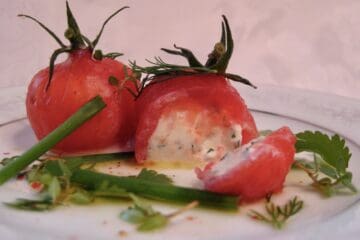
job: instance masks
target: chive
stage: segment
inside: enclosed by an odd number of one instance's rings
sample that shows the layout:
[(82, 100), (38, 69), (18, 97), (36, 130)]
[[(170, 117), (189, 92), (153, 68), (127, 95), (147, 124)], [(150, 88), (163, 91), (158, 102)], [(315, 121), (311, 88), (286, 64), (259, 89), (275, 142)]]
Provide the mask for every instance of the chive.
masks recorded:
[(84, 105), (76, 112), (71, 116), (63, 123), (40, 141), (14, 160), (0, 169), (0, 185), (1, 185), (11, 178), (15, 176), (22, 170), (49, 150), (80, 126), (86, 121), (92, 117), (106, 106), (101, 97), (100, 96), (96, 96)]
[(89, 189), (94, 189), (102, 183), (106, 181), (109, 185), (113, 185), (124, 189), (129, 192), (145, 197), (156, 200), (160, 200), (181, 203), (188, 203), (194, 201), (199, 201), (200, 206), (225, 210), (237, 210), (239, 197), (224, 195), (202, 190), (165, 184), (157, 183), (134, 178), (135, 177), (122, 177), (86, 170), (80, 170), (82, 169), (74, 171), (70, 181), (77, 183)]

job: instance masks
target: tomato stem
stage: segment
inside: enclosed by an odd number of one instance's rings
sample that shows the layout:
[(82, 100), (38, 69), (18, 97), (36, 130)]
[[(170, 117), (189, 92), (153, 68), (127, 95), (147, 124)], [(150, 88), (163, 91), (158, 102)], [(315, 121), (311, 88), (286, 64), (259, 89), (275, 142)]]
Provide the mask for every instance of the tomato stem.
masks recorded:
[(74, 170), (71, 181), (90, 189), (95, 189), (100, 184), (104, 182), (124, 189), (135, 194), (152, 199), (181, 203), (187, 203), (194, 201), (198, 201), (200, 206), (231, 211), (236, 211), (238, 208), (238, 204), (239, 198), (235, 196), (230, 196), (211, 192), (202, 190), (159, 183), (152, 182), (134, 178), (115, 176), (82, 169)]
[(48, 33), (53, 37), (55, 41), (59, 44), (61, 48), (65, 48), (66, 46), (60, 39), (57, 35), (42, 23), (38, 20), (35, 18), (28, 15), (23, 14), (19, 14), (18, 17), (22, 17), (27, 18), (32, 20), (38, 24)]
[(54, 71), (55, 62), (58, 56), (63, 53), (70, 53), (77, 50), (82, 49), (89, 49), (93, 56), (97, 60), (101, 60), (104, 58), (109, 58), (114, 59), (119, 56), (124, 55), (121, 53), (113, 52), (106, 54), (104, 54), (99, 50), (94, 51), (95, 48), (100, 39), (106, 25), (112, 18), (125, 9), (130, 7), (126, 6), (119, 9), (112, 14), (106, 19), (101, 28), (99, 33), (93, 41), (90, 41), (87, 37), (82, 34), (74, 16), (70, 8), (68, 1), (66, 1), (66, 7), (68, 27), (65, 32), (65, 38), (70, 41), (70, 45), (68, 46), (62, 42), (58, 36), (41, 22), (35, 18), (28, 15), (20, 14), (17, 16), (27, 18), (32, 20), (41, 26), (45, 31), (51, 35), (60, 46), (60, 48), (55, 50), (52, 55), (50, 59), (49, 70), (49, 79), (45, 89), (47, 90), (50, 86), (51, 81)]
[(104, 108), (106, 105), (100, 96), (96, 96), (84, 105), (64, 122), (49, 134), (33, 146), (20, 156), (6, 165), (0, 169), (0, 185), (1, 185), (11, 178), (13, 177), (49, 150), (79, 127), (85, 122), (91, 118)]
[(183, 56), (188, 62), (188, 66), (185, 66), (167, 63), (158, 57), (153, 58), (155, 61), (146, 60), (153, 65), (146, 67), (142, 67), (136, 64), (136, 62), (130, 62), (130, 64), (134, 73), (144, 73), (146, 76), (141, 81), (141, 85), (137, 90), (137, 97), (139, 96), (144, 88), (150, 84), (157, 83), (159, 78), (163, 81), (179, 76), (201, 74), (216, 74), (237, 82), (256, 88), (250, 81), (236, 74), (227, 73), (226, 70), (233, 52), (234, 44), (229, 24), (227, 18), (223, 15), (223, 20), (221, 26), (221, 35), (220, 42), (216, 43), (212, 52), (208, 56), (205, 66), (198, 60), (191, 50), (174, 45), (175, 50), (171, 49), (161, 48), (161, 50), (169, 54)]
[(130, 7), (127, 6), (123, 7), (119, 9), (112, 14), (106, 19), (101, 28), (100, 31), (92, 43), (92, 47), (95, 48), (100, 38), (107, 23), (115, 16), (120, 12), (124, 10), (125, 9), (129, 8)]
[(70, 9), (68, 1), (66, 1), (67, 18), (68, 24), (68, 28), (65, 33), (65, 37), (70, 41), (71, 45), (71, 49), (76, 50), (76, 49), (80, 49), (85, 47), (85, 42), (82, 35), (80, 31), (80, 29)]

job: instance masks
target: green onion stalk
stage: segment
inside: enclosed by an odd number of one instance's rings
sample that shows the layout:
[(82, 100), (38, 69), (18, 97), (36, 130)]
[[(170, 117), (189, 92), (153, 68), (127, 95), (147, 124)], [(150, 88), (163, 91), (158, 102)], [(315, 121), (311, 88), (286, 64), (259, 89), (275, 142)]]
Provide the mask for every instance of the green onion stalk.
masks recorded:
[(64, 122), (49, 134), (33, 146), (20, 156), (6, 165), (0, 169), (0, 185), (4, 184), (6, 181), (15, 176), (33, 162), (49, 150), (79, 127), (85, 122), (91, 118), (104, 108), (106, 105), (100, 96), (96, 96), (84, 105)]
[(193, 201), (198, 201), (200, 206), (231, 211), (236, 211), (238, 207), (239, 198), (234, 196), (229, 196), (211, 192), (202, 190), (159, 183), (133, 178), (116, 176), (82, 169), (74, 171), (71, 178), (71, 182), (76, 183), (90, 190), (97, 189), (95, 188), (105, 182), (109, 185), (119, 187), (127, 191), (150, 199), (174, 202), (187, 204)]

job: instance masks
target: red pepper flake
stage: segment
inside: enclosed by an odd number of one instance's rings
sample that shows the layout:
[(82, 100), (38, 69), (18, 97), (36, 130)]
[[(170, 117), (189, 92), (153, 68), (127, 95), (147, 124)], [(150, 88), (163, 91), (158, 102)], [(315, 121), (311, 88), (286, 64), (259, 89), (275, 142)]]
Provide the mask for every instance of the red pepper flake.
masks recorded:
[(19, 174), (18, 174), (16, 178), (18, 179), (16, 180), (23, 180), (24, 179), (26, 174), (25, 173), (21, 173)]
[(118, 235), (121, 237), (126, 237), (128, 234), (126, 231), (122, 230), (118, 232)]
[(190, 221), (192, 221), (196, 218), (192, 216), (191, 216), (187, 216), (186, 219)]
[(30, 184), (31, 188), (32, 188), (37, 191), (41, 191), (42, 187), (43, 189), (43, 184), (37, 181), (36, 181), (34, 182), (33, 182)]

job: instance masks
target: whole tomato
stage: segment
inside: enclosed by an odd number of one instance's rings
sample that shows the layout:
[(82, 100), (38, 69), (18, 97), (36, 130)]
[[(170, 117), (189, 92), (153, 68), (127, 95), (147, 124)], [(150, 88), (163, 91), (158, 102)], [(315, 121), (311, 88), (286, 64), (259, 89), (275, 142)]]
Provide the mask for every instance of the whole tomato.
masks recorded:
[[(76, 22), (67, 3), (68, 28), (65, 34), (72, 45), (66, 47), (50, 30), (42, 26), (60, 43), (61, 48), (55, 51), (51, 59), (50, 67), (39, 71), (33, 78), (28, 88), (26, 106), (28, 118), (37, 138), (42, 139), (75, 112), (84, 104), (95, 96), (100, 95), (106, 104), (106, 108), (67, 137), (51, 150), (60, 154), (74, 154), (103, 151), (128, 151), (133, 149), (134, 119), (135, 115), (134, 108), (134, 99), (129, 90), (135, 89), (135, 85), (130, 81), (126, 81), (126, 77), (131, 75), (131, 70), (121, 63), (113, 58), (120, 54), (103, 55), (99, 50), (93, 51), (98, 41), (103, 29), (92, 43), (81, 34)], [(63, 52), (68, 53), (68, 58), (62, 63), (54, 64), (57, 55)], [(39, 23), (36, 19), (29, 16), (25, 16)], [(115, 13), (121, 12), (122, 8)], [(113, 14), (105, 23), (111, 18)]]

